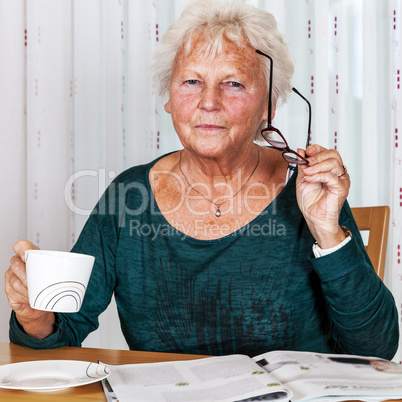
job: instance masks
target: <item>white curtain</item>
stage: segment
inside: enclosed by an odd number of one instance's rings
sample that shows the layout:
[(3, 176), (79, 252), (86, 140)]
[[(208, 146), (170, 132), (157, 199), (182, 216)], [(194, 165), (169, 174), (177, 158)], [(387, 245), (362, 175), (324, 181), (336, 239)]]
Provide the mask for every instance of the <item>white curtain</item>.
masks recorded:
[[(74, 243), (91, 209), (110, 181), (123, 170), (180, 147), (168, 116), (163, 110), (163, 102), (152, 89), (148, 65), (151, 53), (168, 26), (190, 0), (0, 0), (0, 176), (1, 190), (0, 205), (2, 228), (0, 235), (0, 262), (3, 271), (7, 270), (15, 241), (25, 237), (45, 249), (69, 250)], [(401, 264), (402, 222), (402, 145), (399, 141), (402, 101), (400, 82), (402, 65), (401, 0), (248, 0), (247, 2), (273, 13), (287, 38), (295, 61), (294, 85), (311, 101), (313, 113), (312, 141), (339, 150), (352, 177), (352, 186), (349, 201), (352, 206), (387, 205), (391, 206), (391, 222), (385, 282), (394, 294), (399, 311), (402, 304), (402, 268)], [(275, 123), (287, 136), (292, 148), (304, 146), (307, 127), (307, 110), (296, 96), (291, 96), (288, 103), (278, 111)], [(120, 333), (114, 304), (101, 317), (101, 328), (87, 338), (85, 346), (119, 348), (127, 347)], [(10, 310), (3, 291), (0, 295), (0, 341), (8, 341), (7, 323)]]

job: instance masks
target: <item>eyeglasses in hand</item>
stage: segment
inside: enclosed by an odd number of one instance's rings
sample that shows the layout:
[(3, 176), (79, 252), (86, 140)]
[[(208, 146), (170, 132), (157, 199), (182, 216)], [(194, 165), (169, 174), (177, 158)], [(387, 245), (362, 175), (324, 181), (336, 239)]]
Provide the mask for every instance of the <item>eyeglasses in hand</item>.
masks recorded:
[[(298, 153), (290, 148), (281, 131), (272, 125), (272, 103), (273, 61), (270, 56), (256, 49), (257, 53), (266, 57), (270, 60), (270, 79), (269, 86), (268, 119), (267, 127), (262, 130), (261, 134), (266, 141), (274, 148), (282, 151), (282, 156), (288, 163), (293, 164), (308, 165), (309, 161)], [(291, 89), (297, 94), (308, 104), (309, 112), (309, 117), (307, 138), (306, 147), (308, 146), (311, 132), (311, 105), (307, 99), (295, 88)]]

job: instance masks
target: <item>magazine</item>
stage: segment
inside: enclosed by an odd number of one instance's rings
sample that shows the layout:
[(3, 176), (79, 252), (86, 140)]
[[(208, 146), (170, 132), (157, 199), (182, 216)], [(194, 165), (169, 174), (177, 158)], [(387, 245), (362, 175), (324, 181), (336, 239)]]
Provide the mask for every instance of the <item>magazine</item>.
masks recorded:
[(111, 375), (102, 383), (108, 400), (151, 402), (155, 401), (178, 402), (227, 401), (233, 402), (264, 401), (327, 401), (343, 401), (350, 400), (379, 401), (402, 397), (402, 366), (389, 361), (373, 357), (286, 351), (273, 351), (251, 358), (245, 355), (232, 355), (191, 360), (155, 363), (112, 365), (105, 364), (111, 369)]

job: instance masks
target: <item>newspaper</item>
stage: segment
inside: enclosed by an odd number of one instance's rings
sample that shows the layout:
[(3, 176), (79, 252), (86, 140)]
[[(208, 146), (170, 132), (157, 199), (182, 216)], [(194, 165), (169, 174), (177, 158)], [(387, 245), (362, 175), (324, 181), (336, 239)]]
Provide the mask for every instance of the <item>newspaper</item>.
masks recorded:
[(104, 364), (110, 368), (111, 374), (108, 379), (108, 388), (104, 385), (105, 393), (109, 400), (151, 402), (155, 401), (178, 402), (188, 402), (219, 401), (225, 402), (272, 401), (306, 401), (313, 400), (317, 402), (354, 400), (379, 401), (402, 397), (402, 366), (379, 358), (347, 355), (324, 354), (308, 352), (274, 351), (251, 358), (244, 355), (234, 355), (215, 357), (186, 361), (179, 361), (156, 363), (113, 365)]

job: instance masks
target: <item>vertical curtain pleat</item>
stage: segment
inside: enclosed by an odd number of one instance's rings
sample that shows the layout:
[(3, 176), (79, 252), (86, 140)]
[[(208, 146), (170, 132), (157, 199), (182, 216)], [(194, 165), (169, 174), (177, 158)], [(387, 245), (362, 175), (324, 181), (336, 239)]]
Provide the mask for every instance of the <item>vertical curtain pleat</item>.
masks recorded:
[[(181, 148), (170, 118), (163, 108), (166, 98), (161, 99), (152, 86), (149, 65), (151, 54), (171, 22), (178, 17), (189, 0), (28, 0), (0, 0), (0, 148), (2, 196), (0, 200), (3, 227), (0, 244), (0, 258), (4, 271), (8, 266), (13, 243), (20, 238), (28, 238), (42, 248), (68, 250), (75, 242), (91, 210), (111, 180), (126, 168), (149, 161), (162, 154)], [(402, 271), (401, 258), (402, 236), (402, 144), (400, 140), (402, 112), (401, 77), (402, 61), (401, 0), (245, 0), (250, 4), (272, 12), (288, 41), (295, 63), (294, 86), (310, 100), (313, 114), (311, 142), (339, 150), (352, 177), (352, 186), (348, 202), (353, 205), (391, 205), (391, 223), (385, 282), (393, 292), (399, 311), (402, 304)], [(274, 123), (286, 136), (292, 148), (304, 147), (307, 133), (307, 106), (293, 93), (287, 103), (277, 110)], [(86, 346), (126, 347), (120, 334), (115, 302), (100, 318), (101, 328), (84, 341)], [(0, 309), (2, 322), (8, 322), (9, 307)], [(1, 340), (8, 340), (5, 324), (0, 331)], [(3, 293), (0, 299), (3, 307), (8, 305)]]
[(155, 91), (152, 85), (149, 65), (151, 60), (151, 55), (156, 43), (156, 38), (159, 34), (157, 24), (155, 20), (156, 10), (152, 3), (147, 7), (143, 7), (141, 1), (127, 1), (127, 23), (126, 40), (127, 48), (125, 54), (126, 70), (124, 79), (127, 103), (124, 105), (127, 123), (127, 127), (125, 135), (127, 143), (127, 160), (126, 167), (141, 163), (146, 163), (158, 155), (158, 141), (156, 129), (156, 102)]
[[(98, 183), (99, 172), (105, 169), (105, 137), (104, 88), (106, 84), (104, 80), (104, 51), (105, 45), (102, 37), (104, 29), (102, 3), (96, 0), (81, 1), (73, 0), (73, 46), (74, 50), (73, 63), (73, 72), (70, 83), (70, 92), (72, 107), (72, 128), (70, 134), (70, 144), (71, 156), (69, 161), (70, 177), (65, 187), (65, 197), (71, 221), (70, 247), (74, 244), (90, 212), (101, 193)], [(110, 132), (110, 136), (114, 137), (114, 133)]]
[[(361, 131), (364, 135), (364, 141), (362, 141), (362, 152), (361, 169), (365, 168), (365, 173), (372, 181), (372, 186), (362, 186), (361, 193), (366, 205), (377, 205), (378, 201), (378, 167), (374, 164), (369, 162), (375, 158), (378, 149), (377, 144), (378, 123), (377, 118), (377, 113), (373, 113), (376, 108), (378, 100), (378, 87), (377, 82), (378, 78), (377, 69), (377, 17), (377, 9), (375, 0), (365, 0), (368, 4), (362, 10), (363, 21), (362, 46), (362, 58), (367, 61), (362, 64), (362, 97), (362, 118), (361, 122), (362, 126)], [(375, 59), (370, 64), (370, 55), (374, 55)]]
[[(26, 128), (26, 55), (27, 34), (25, 22), (25, 0), (15, 0), (11, 2), (7, 0), (0, 0), (0, 162), (0, 219), (1, 223), (0, 238), (0, 288), (4, 289), (4, 272), (8, 268), (13, 252), (13, 245), (18, 238), (23, 238), (27, 236), (27, 187)], [(10, 311), (4, 290), (0, 291), (0, 341), (8, 341), (8, 322)]]
[[(402, 307), (402, 260), (401, 256), (402, 250), (402, 143), (401, 139), (402, 121), (402, 98), (401, 81), (402, 59), (402, 52), (400, 48), (402, 41), (402, 28), (401, 24), (402, 12), (402, 0), (391, 0), (388, 15), (390, 38), (389, 45), (390, 67), (390, 74), (386, 75), (391, 91), (390, 112), (387, 117), (390, 117), (391, 125), (390, 129), (386, 135), (382, 132), (385, 138), (391, 143), (392, 149), (390, 153), (390, 158), (393, 162), (393, 167), (388, 177), (392, 184), (391, 223), (391, 240), (390, 244), (391, 248), (388, 254), (388, 267), (392, 268), (386, 272), (390, 287), (393, 292), (400, 315)], [(402, 361), (401, 347), (396, 357)]]
[(26, 16), (28, 37), (27, 56), (27, 180), (27, 237), (40, 247), (55, 248), (66, 248), (68, 244), (68, 230), (69, 224), (64, 202), (64, 184), (69, 174), (67, 159), (70, 151), (70, 84), (72, 56), (71, 41), (71, 10), (70, 1), (58, 2), (51, 2), (47, 0), (37, 0), (33, 2), (27, 2)]

